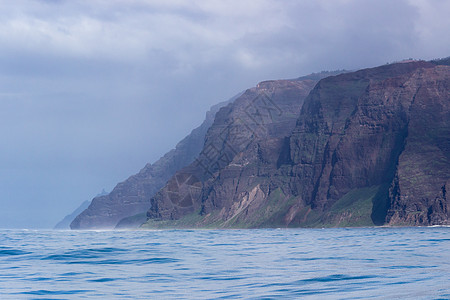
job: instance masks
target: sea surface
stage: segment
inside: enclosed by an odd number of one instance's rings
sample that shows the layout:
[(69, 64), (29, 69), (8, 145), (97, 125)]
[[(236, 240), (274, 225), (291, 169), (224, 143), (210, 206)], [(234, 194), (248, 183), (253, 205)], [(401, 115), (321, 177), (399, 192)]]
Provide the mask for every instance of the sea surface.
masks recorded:
[(0, 230), (0, 299), (234, 299), (238, 298), (251, 299), (372, 299), (450, 299), (450, 227), (422, 227), (416, 228), (288, 229), (235, 230), (173, 230), (151, 231), (63, 231), (41, 230)]

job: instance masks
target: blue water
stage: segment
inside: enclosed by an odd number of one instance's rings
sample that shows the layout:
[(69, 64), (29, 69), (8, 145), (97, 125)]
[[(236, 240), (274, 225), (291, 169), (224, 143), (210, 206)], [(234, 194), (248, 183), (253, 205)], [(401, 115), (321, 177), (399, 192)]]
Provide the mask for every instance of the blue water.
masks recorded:
[(205, 299), (265, 298), (358, 299), (384, 299), (403, 298), (426, 299), (450, 299), (450, 228), (434, 228), (390, 228), (258, 230), (197, 230), (137, 231), (92, 231), (88, 232), (13, 230), (0, 230), (0, 299)]

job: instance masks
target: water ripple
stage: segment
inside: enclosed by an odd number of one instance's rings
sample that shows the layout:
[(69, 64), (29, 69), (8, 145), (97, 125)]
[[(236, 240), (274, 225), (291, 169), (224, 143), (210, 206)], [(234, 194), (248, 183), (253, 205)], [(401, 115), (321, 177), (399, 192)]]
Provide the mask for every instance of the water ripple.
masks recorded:
[(226, 299), (244, 298), (251, 299), (278, 298), (339, 298), (354, 299), (383, 298), (446, 299), (450, 294), (450, 238), (450, 228), (386, 228), (263, 230), (188, 230), (108, 232), (79, 232), (0, 230), (0, 299), (35, 298), (79, 298), (102, 299), (118, 298), (137, 299), (159, 298), (182, 299), (203, 298)]
[(24, 255), (31, 254), (31, 252), (21, 250), (17, 249), (0, 249), (0, 256), (11, 256)]
[(89, 292), (89, 290), (44, 290), (36, 290), (32, 291), (28, 291), (20, 293), (17, 294), (32, 295), (43, 295), (41, 296), (50, 295), (68, 295), (79, 294)]

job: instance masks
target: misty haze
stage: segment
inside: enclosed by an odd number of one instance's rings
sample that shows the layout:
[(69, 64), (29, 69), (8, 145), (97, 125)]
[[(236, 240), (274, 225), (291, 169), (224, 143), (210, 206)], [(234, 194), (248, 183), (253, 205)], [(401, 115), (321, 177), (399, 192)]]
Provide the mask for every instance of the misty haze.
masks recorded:
[(448, 38), (450, 2), (410, 0), (240, 1), (167, 1), (153, 0), (113, 1), (23, 0), (0, 2), (0, 262), (4, 274), (0, 275), (0, 299), (83, 298), (95, 299), (302, 298), (449, 298), (450, 152), (450, 42)]

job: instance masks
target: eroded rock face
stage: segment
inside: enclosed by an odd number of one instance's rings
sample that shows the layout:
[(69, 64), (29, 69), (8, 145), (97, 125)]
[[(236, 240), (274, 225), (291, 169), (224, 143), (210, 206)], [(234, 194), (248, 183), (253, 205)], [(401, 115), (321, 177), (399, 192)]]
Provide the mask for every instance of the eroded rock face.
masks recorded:
[(434, 225), (449, 224), (449, 209), (450, 200), (447, 193), (450, 187), (450, 67), (439, 66), (431, 69), (418, 70), (404, 85), (414, 91), (414, 95), (409, 105), (407, 113), (408, 124), (406, 137), (404, 141), (404, 148), (398, 159), (398, 163), (394, 178), (389, 188), (389, 207), (386, 220), (389, 224), (410, 225)]
[(233, 103), (220, 110), (206, 136), (204, 148), (194, 163), (178, 172), (161, 191), (152, 198), (146, 226), (226, 227), (323, 226), (410, 225), (449, 224), (448, 197), (450, 171), (450, 124), (449, 93), (450, 67), (443, 63), (414, 61), (395, 64), (328, 77), (319, 81), (307, 96), (314, 83), (306, 80), (265, 82), (248, 91)]
[[(89, 207), (76, 217), (70, 225), (71, 229), (113, 229), (122, 219), (145, 213), (150, 207), (150, 199), (167, 181), (175, 172), (193, 161), (199, 154), (203, 146), (206, 132), (213, 122), (215, 114), (220, 107), (235, 99), (230, 100), (213, 106), (207, 114), (204, 122), (189, 135), (177, 144), (176, 148), (166, 154), (153, 164), (148, 164), (137, 174), (130, 177), (116, 186), (111, 193), (99, 197), (95, 197)], [(122, 229), (127, 223), (128, 222), (122, 222)]]
[[(229, 220), (243, 210), (235, 207), (237, 202), (255, 203), (263, 201), (268, 193), (268, 188), (267, 184), (259, 186), (256, 192), (254, 189), (258, 182), (270, 175), (277, 166), (282, 148), (294, 127), (303, 102), (320, 77), (331, 75), (327, 73), (321, 73), (312, 79), (308, 77), (300, 78), (296, 80), (282, 80), (261, 82), (257, 87), (248, 90), (231, 104), (220, 109), (211, 128), (207, 132), (203, 150), (192, 164), (176, 173), (169, 181), (167, 185), (156, 194), (151, 200), (152, 205), (146, 216), (153, 220), (177, 220), (189, 214), (199, 214), (206, 217), (204, 224)], [(216, 216), (210, 218), (212, 211)], [(242, 208), (249, 205), (237, 205)]]
[[(449, 68), (425, 62), (413, 62), (374, 68), (323, 80), (316, 87), (306, 102), (296, 127), (290, 139), (290, 148), (293, 165), (291, 171), (296, 178), (291, 191), (298, 199), (299, 206), (308, 206), (320, 214), (324, 213), (349, 192), (373, 186), (379, 186), (378, 195), (366, 195), (373, 198), (371, 218), (374, 223), (423, 225), (448, 223), (448, 216), (442, 190), (450, 176), (449, 160), (450, 150), (448, 146), (449, 132)], [(300, 210), (296, 222), (300, 225), (305, 218)], [(425, 217), (429, 210), (435, 208), (429, 217)]]

